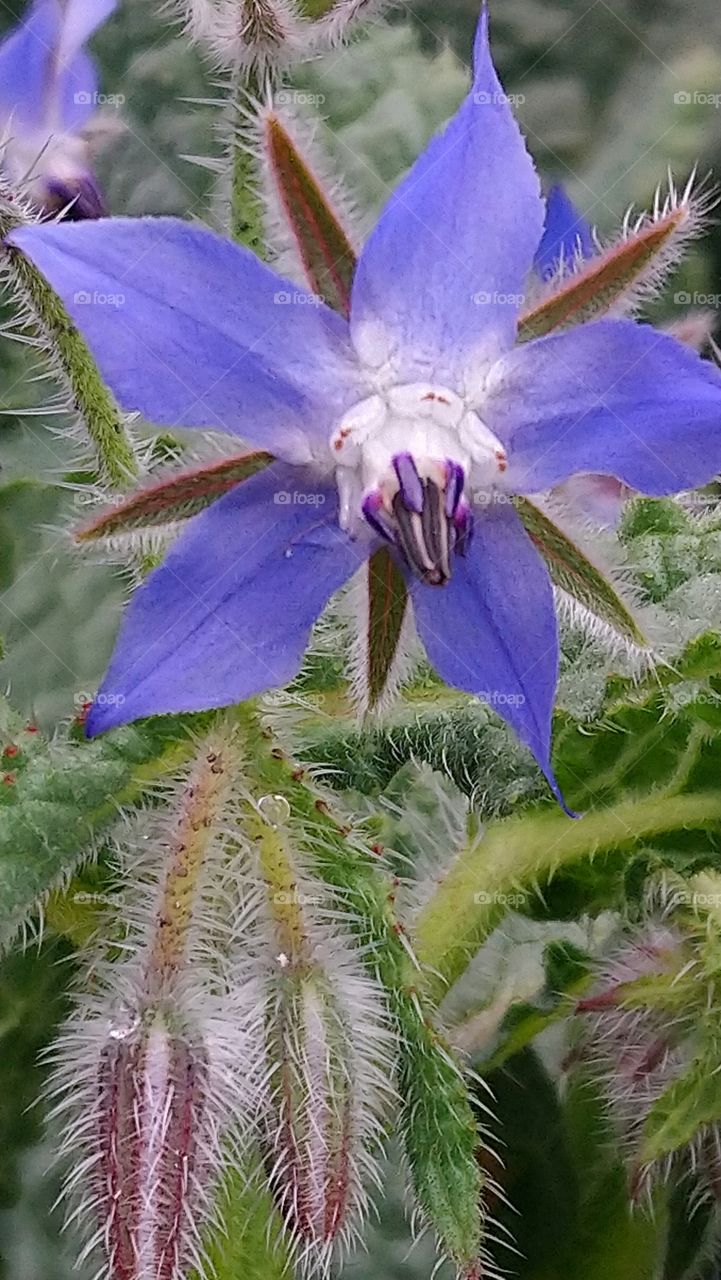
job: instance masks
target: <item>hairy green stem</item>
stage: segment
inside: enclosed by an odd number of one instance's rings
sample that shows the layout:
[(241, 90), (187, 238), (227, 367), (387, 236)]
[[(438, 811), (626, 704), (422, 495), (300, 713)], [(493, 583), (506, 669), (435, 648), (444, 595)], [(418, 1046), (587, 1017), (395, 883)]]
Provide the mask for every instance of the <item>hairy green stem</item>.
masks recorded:
[(572, 821), (559, 810), (534, 811), (493, 824), (464, 849), (419, 917), (414, 934), (415, 953), (427, 972), (426, 993), (435, 1003), (441, 1000), (449, 986), (461, 976), (476, 951), (506, 911), (505, 897), (520, 885), (541, 882), (560, 869), (604, 852), (629, 849), (668, 832), (716, 826), (721, 820), (721, 791), (713, 791), (684, 795), (652, 795), (636, 800), (629, 800), (591, 812), (578, 821)]
[(262, 257), (264, 252), (264, 229), (262, 201), (258, 189), (258, 178), (256, 161), (237, 123), (253, 101), (261, 99), (262, 87), (255, 72), (250, 71), (239, 75), (236, 82), (233, 100), (234, 106), (234, 128), (231, 143), (232, 164), (231, 172), (230, 221), (231, 236), (238, 243)]

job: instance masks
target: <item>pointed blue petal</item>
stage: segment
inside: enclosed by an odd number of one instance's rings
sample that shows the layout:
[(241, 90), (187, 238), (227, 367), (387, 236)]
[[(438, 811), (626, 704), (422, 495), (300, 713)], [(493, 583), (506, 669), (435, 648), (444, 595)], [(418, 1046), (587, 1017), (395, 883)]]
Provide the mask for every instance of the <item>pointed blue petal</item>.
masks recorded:
[(506, 445), (509, 455), (508, 486), (518, 493), (542, 491), (578, 473), (610, 474), (641, 493), (659, 497), (705, 484), (721, 471), (721, 375), (712, 364), (656, 329), (625, 320), (592, 322), (565, 333), (518, 346), (493, 369), (480, 414)]
[(571, 265), (579, 254), (585, 259), (592, 257), (596, 250), (590, 225), (570, 199), (562, 186), (556, 185), (549, 191), (546, 204), (546, 217), (544, 233), (536, 255), (534, 265), (539, 275), (546, 280), (555, 275), (561, 263)]
[(173, 427), (202, 427), (229, 432), (298, 463), (311, 460), (308, 438), (325, 443), (343, 410), (366, 394), (355, 385), (356, 367), (348, 343), (346, 322), (261, 263), (254, 255), (209, 231), (172, 218), (119, 218), (75, 225), (47, 225), (16, 232), (8, 241), (24, 251), (50, 281), (85, 337), (103, 375), (125, 409), (139, 411), (150, 420)]
[(299, 669), (312, 626), (334, 592), (345, 583), (365, 558), (364, 544), (355, 543), (337, 527), (337, 490), (309, 469), (273, 464), (197, 516), (131, 600), (110, 667), (88, 717), (87, 730), (90, 737), (117, 725), (152, 714), (206, 709), (232, 704), (288, 682)]
[(532, 545), (510, 503), (494, 503), (477, 510), (473, 543), (466, 558), (455, 557), (451, 581), (444, 588), (430, 587), (414, 580), (410, 587), (418, 630), (431, 664), (448, 684), (479, 697), (508, 722), (533, 753), (556, 796), (560, 798), (550, 761), (551, 721), (558, 672), (559, 648), (553, 592), (545, 565)]
[(57, 0), (33, 0), (21, 23), (0, 45), (0, 115), (8, 120), (11, 116), (15, 129), (42, 131), (49, 135), (79, 128), (96, 108), (97, 74), (93, 63), (82, 47), (99, 25), (109, 18), (118, 0), (71, 0), (64, 6)]
[(433, 140), (389, 202), (362, 253), (353, 290), (351, 320), (353, 339), (363, 360), (377, 367), (390, 360), (399, 381), (436, 380), (460, 390), (480, 360), (492, 359), (512, 345), (525, 286), (542, 233), (544, 213), (537, 176), (509, 104), (496, 75), (488, 45), (487, 13), (484, 9), (477, 35), (473, 89), (442, 135)]

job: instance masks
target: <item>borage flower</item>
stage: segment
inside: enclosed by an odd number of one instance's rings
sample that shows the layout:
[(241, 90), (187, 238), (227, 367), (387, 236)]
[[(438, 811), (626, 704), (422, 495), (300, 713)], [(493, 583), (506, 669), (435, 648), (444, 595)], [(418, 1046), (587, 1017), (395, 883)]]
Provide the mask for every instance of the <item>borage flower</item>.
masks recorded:
[(84, 132), (97, 106), (98, 75), (94, 64), (83, 46), (113, 11), (118, 0), (32, 0), (25, 18), (0, 46), (0, 131), (7, 137), (0, 155), (0, 166), (13, 186), (25, 186), (32, 202), (42, 212), (65, 212), (69, 220), (101, 217), (105, 209), (91, 169), (88, 143)]
[[(248, 252), (207, 232), (172, 219), (112, 220), (81, 227), (49, 226), (14, 233), (10, 241), (29, 255), (61, 295), (123, 405), (167, 426), (206, 426), (242, 436), (276, 458), (195, 518), (132, 600), (106, 680), (87, 723), (91, 735), (146, 714), (220, 706), (287, 682), (298, 670), (313, 624), (331, 597), (379, 546), (389, 548), (408, 585), (418, 632), (432, 664), (445, 682), (488, 700), (531, 749), (557, 794), (550, 763), (551, 716), (560, 654), (550, 577), (514, 508), (515, 495), (540, 493), (580, 472), (609, 474), (647, 495), (664, 495), (708, 481), (721, 465), (721, 378), (714, 368), (671, 338), (629, 320), (603, 320), (515, 346), (520, 305), (544, 228), (544, 207), (536, 174), (493, 68), (484, 13), (477, 36), (473, 90), (443, 134), (433, 141), (391, 199), (362, 253), (353, 285), (349, 322), (277, 276)], [(76, 306), (77, 291), (123, 295), (122, 308)]]

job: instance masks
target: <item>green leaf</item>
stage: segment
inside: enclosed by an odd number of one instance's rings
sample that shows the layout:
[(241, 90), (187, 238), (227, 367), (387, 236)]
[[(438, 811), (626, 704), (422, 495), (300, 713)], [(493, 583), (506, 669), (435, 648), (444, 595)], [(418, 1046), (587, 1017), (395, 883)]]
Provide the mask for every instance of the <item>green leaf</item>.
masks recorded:
[[(209, 1233), (209, 1239), (204, 1242), (211, 1273), (218, 1280), (237, 1280), (241, 1276), (250, 1280), (289, 1280), (293, 1273), (291, 1256), (271, 1193), (252, 1170), (247, 1160), (227, 1177), (218, 1197), (215, 1212), (222, 1227)], [(192, 1272), (193, 1280), (199, 1280), (197, 1273)]]
[(682, 1077), (670, 1085), (653, 1105), (645, 1123), (638, 1158), (640, 1164), (650, 1163), (689, 1145), (706, 1126), (718, 1124), (721, 1119), (721, 1072), (719, 1068), (718, 1045), (713, 1049), (701, 1054), (691, 1065)]
[(578, 997), (593, 980), (589, 957), (568, 941), (554, 941), (547, 946), (544, 955), (545, 981), (542, 989), (533, 1001), (513, 1001), (503, 1019), (490, 1054), (474, 1065), (485, 1075), (501, 1066), (517, 1053), (528, 1047), (539, 1034), (567, 1017)]
[(536, 505), (527, 499), (516, 499), (517, 511), (528, 534), (546, 562), (552, 581), (584, 609), (588, 611), (623, 639), (639, 646), (645, 646), (647, 642), (635, 618), (607, 576), (589, 559), (578, 545)]
[(115, 732), (93, 743), (67, 740), (46, 744), (34, 727), (25, 724), (5, 703), (0, 703), (0, 768), (0, 945), (9, 941), (51, 890), (65, 883), (81, 863), (95, 852), (98, 838), (117, 822), (122, 805), (140, 802), (148, 785), (176, 771), (194, 750), (189, 731), (203, 725), (204, 717), (166, 717)]

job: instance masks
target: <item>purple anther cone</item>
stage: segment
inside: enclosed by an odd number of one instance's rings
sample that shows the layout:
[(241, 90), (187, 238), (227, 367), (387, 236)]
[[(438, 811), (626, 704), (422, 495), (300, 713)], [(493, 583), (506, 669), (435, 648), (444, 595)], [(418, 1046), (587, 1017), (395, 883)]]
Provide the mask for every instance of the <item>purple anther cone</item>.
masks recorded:
[(383, 538), (391, 543), (395, 542), (395, 532), (392, 522), (384, 511), (382, 495), (375, 491), (366, 496), (362, 504), (362, 514), (370, 526)]
[(455, 516), (463, 491), (465, 480), (464, 469), (458, 464), (449, 459), (446, 464), (448, 475), (446, 492), (445, 511), (446, 515), (449, 519)]
[(454, 524), (457, 531), (457, 539), (454, 550), (461, 556), (466, 556), (472, 541), (475, 523), (473, 513), (470, 507), (464, 504), (455, 514)]
[(422, 513), (424, 498), (424, 486), (411, 453), (396, 454), (392, 461), (397, 476), (404, 505), (410, 510), (418, 514)]

